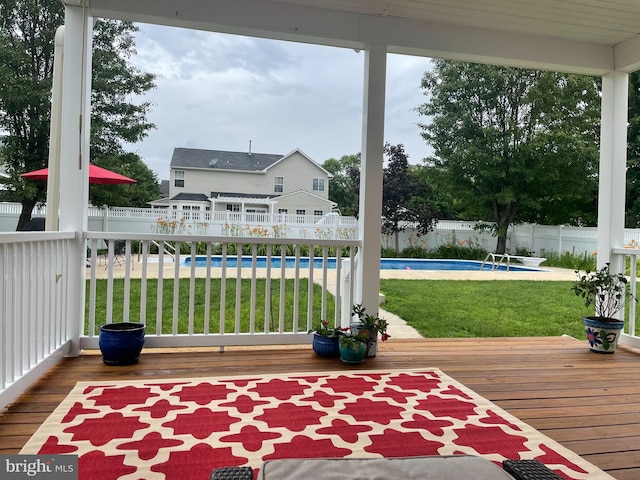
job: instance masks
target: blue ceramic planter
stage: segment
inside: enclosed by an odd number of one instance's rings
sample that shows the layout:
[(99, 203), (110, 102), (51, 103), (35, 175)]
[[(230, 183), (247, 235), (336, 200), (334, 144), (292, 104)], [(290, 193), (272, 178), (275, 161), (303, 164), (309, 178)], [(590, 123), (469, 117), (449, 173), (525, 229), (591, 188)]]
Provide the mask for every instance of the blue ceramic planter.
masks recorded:
[(138, 360), (144, 344), (145, 330), (145, 325), (138, 323), (122, 322), (103, 325), (100, 327), (99, 344), (103, 357), (103, 362), (108, 365), (129, 365), (134, 363)]
[(312, 344), (313, 351), (320, 357), (331, 358), (337, 358), (340, 354), (339, 349), (338, 336), (330, 337), (324, 336), (317, 333), (314, 333)]

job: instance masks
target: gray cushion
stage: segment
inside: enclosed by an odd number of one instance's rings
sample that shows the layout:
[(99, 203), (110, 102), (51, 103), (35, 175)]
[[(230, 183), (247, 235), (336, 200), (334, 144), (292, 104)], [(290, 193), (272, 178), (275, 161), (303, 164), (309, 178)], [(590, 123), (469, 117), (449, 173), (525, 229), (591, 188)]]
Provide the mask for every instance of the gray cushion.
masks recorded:
[(419, 480), (513, 480), (513, 477), (489, 460), (477, 456), (461, 455), (452, 456), (433, 456), (394, 458), (378, 458), (356, 459), (349, 458), (331, 459), (288, 459), (267, 461), (263, 463), (258, 479), (264, 480)]

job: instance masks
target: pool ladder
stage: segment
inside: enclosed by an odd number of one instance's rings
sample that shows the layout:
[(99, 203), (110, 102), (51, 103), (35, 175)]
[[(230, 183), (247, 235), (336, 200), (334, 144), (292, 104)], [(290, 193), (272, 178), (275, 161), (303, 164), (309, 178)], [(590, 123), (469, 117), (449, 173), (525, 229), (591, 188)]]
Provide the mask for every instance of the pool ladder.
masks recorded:
[(509, 271), (511, 258), (510, 254), (503, 254), (489, 253), (485, 258), (481, 265), (480, 270), (482, 270), (485, 264), (491, 259), (491, 270), (494, 271), (498, 270), (500, 266), (504, 263), (506, 263), (506, 270)]

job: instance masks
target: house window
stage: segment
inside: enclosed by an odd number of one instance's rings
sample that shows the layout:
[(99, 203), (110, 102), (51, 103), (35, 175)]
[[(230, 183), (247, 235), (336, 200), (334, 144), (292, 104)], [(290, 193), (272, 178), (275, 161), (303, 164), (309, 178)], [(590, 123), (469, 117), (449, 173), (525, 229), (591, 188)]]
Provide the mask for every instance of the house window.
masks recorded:
[(241, 210), (241, 205), (237, 203), (234, 203), (230, 204), (226, 204), (226, 210), (232, 212), (240, 212)]
[(279, 208), (278, 211), (279, 214), (288, 214), (288, 209), (286, 208)]
[(282, 193), (284, 190), (284, 177), (280, 176), (276, 176), (275, 178), (274, 176), (274, 192), (278, 193)]
[(184, 180), (185, 176), (185, 172), (180, 170), (176, 170), (174, 173), (174, 186), (177, 187), (184, 187), (185, 185)]
[(296, 212), (297, 215), (306, 215), (306, 210), (304, 209), (297, 209)]
[(314, 216), (323, 216), (323, 211), (321, 210), (314, 210)]
[(321, 191), (321, 192), (325, 191), (325, 179), (319, 178), (314, 178), (313, 181), (313, 191)]

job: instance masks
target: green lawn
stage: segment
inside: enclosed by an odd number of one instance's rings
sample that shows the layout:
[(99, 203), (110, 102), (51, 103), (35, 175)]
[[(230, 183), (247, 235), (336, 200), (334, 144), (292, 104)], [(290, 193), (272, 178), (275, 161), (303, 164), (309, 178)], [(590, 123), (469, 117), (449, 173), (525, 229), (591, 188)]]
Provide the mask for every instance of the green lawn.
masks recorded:
[[(553, 336), (565, 334), (581, 339), (584, 335), (581, 317), (592, 314), (570, 290), (573, 281), (459, 281), (433, 280), (381, 280), (381, 290), (387, 298), (383, 308), (403, 318), (427, 338), (468, 337)], [(178, 331), (185, 334), (188, 330), (189, 306), (189, 280), (184, 278), (179, 284), (180, 292), (178, 306)], [(147, 317), (143, 320), (149, 333), (156, 332), (157, 281), (149, 279), (146, 299)], [(173, 313), (173, 280), (165, 280), (163, 284), (163, 307), (162, 317), (163, 333), (171, 333)], [(205, 302), (205, 279), (196, 279), (194, 332), (203, 332)], [(220, 279), (211, 279), (210, 332), (219, 332)], [(235, 319), (235, 279), (227, 280), (225, 331), (233, 331)], [(251, 285), (249, 280), (242, 280), (241, 331), (248, 332), (251, 298)], [(264, 330), (265, 280), (258, 280), (256, 287), (256, 331)], [(284, 300), (285, 328), (291, 330), (294, 305), (293, 280), (287, 280)], [(270, 299), (272, 315), (269, 320), (271, 331), (276, 330), (280, 305), (280, 282), (273, 281)], [(96, 324), (105, 324), (106, 306), (106, 280), (99, 280), (97, 286), (97, 303)], [(298, 301), (300, 331), (306, 331), (307, 301), (307, 280), (302, 278)], [(115, 279), (114, 285), (113, 321), (122, 321), (123, 279)], [(130, 321), (139, 321), (140, 279), (131, 279), (131, 292)], [(319, 285), (314, 285), (313, 323), (321, 320), (320, 307), (321, 294)], [(329, 294), (326, 317), (333, 321), (334, 299)], [(393, 338), (393, 327), (388, 331)]]
[(583, 315), (592, 314), (570, 290), (572, 282), (560, 281), (459, 281), (427, 280), (381, 280), (381, 291), (387, 297), (383, 308), (399, 316), (405, 320), (425, 337), (499, 337), (522, 336), (555, 336), (566, 334), (582, 339), (584, 335), (581, 319)]
[[(141, 279), (131, 279), (130, 296), (129, 321), (145, 323), (149, 334), (156, 332), (158, 283), (155, 279), (147, 281), (146, 304), (146, 318), (140, 320)], [(162, 332), (166, 334), (172, 333), (174, 304), (174, 279), (167, 279), (163, 281), (162, 304)], [(205, 279), (196, 279), (195, 283), (193, 332), (200, 333), (204, 332), (206, 290)], [(178, 333), (187, 333), (189, 329), (189, 296), (190, 283), (189, 279), (181, 279), (179, 283), (179, 292), (177, 305), (178, 315)], [(221, 279), (211, 279), (209, 300), (210, 324), (209, 333), (220, 333), (220, 305)], [(228, 279), (226, 283), (225, 306), (225, 332), (233, 332), (235, 328), (236, 279)], [(266, 279), (257, 279), (255, 287), (255, 331), (264, 331), (265, 317)], [(240, 332), (250, 332), (251, 280), (241, 280)], [(285, 284), (283, 306), (285, 331), (292, 331), (294, 312), (294, 280), (288, 279)], [(107, 289), (107, 280), (97, 280), (96, 291), (96, 335), (100, 325), (106, 323)], [(298, 331), (307, 332), (308, 290), (308, 279), (301, 279), (297, 305), (298, 309)], [(280, 297), (280, 281), (271, 281), (269, 331), (277, 331), (281, 304)], [(115, 279), (113, 287), (113, 322), (119, 322), (123, 320), (124, 279)], [(314, 284), (313, 304), (312, 309), (314, 322), (320, 322), (321, 314), (321, 287)], [(333, 296), (329, 295), (327, 299), (327, 319), (333, 321), (335, 305)], [(87, 282), (86, 302), (87, 308), (86, 317), (88, 320), (89, 288)], [(84, 333), (89, 331), (87, 325)]]

